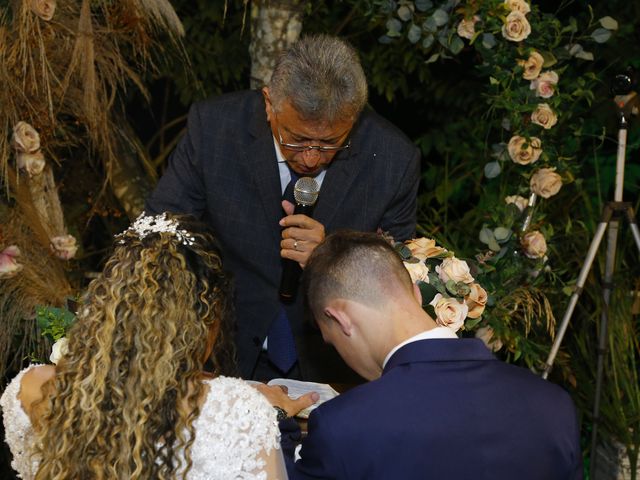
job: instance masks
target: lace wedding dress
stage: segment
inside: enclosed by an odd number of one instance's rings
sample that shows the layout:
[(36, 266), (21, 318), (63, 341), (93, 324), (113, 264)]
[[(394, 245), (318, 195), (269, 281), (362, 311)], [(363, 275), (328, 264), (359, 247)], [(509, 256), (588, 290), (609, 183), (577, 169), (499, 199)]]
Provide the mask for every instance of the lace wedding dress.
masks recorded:
[[(192, 467), (187, 476), (188, 480), (227, 480), (231, 479), (254, 480), (266, 480), (265, 462), (261, 454), (268, 453), (273, 449), (279, 449), (279, 432), (275, 411), (260, 393), (240, 379), (227, 377), (219, 377), (206, 381), (210, 389), (199, 416), (194, 423), (196, 438), (191, 450)], [(22, 377), (29, 367), (20, 372), (8, 385), (0, 401), (3, 412), (6, 439), (13, 456), (12, 466), (23, 480), (33, 479), (37, 470), (39, 461), (31, 456), (34, 434), (29, 418), (22, 408), (18, 395)]]

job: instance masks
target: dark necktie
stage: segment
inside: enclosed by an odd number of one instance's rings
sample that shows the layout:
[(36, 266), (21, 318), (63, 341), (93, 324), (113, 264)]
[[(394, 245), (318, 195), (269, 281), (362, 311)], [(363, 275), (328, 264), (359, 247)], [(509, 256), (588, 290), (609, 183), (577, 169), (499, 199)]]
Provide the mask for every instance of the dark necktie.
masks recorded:
[[(285, 308), (282, 305), (271, 325), (268, 334), (268, 347), (267, 351), (269, 359), (279, 370), (285, 374), (290, 371), (297, 359), (297, 353), (294, 339), (291, 328)], [(299, 177), (291, 170), (291, 180), (285, 189), (283, 196), (283, 200), (287, 200), (295, 204), (293, 192), (295, 183)]]

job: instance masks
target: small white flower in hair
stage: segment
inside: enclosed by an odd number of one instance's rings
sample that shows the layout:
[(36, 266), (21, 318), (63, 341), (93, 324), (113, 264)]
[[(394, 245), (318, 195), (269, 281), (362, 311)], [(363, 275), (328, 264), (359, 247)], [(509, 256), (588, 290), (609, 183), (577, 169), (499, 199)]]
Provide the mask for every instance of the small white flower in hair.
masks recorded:
[(178, 223), (176, 220), (167, 218), (165, 212), (159, 215), (149, 216), (142, 212), (130, 227), (115, 237), (120, 239), (118, 243), (122, 244), (126, 241), (121, 237), (128, 232), (136, 234), (141, 240), (153, 233), (170, 233), (177, 237), (180, 243), (186, 246), (193, 245), (195, 241), (194, 237), (186, 230), (182, 229), (178, 229)]

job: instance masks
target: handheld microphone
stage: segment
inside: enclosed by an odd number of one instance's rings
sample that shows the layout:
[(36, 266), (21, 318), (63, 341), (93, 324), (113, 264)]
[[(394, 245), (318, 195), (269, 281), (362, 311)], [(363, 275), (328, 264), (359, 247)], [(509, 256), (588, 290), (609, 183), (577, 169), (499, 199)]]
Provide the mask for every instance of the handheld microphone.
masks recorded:
[[(294, 193), (295, 205), (294, 214), (302, 214), (311, 217), (319, 194), (319, 186), (315, 179), (310, 177), (302, 177), (295, 182)], [(294, 301), (297, 290), (299, 278), (302, 270), (298, 262), (290, 259), (283, 259), (283, 267), (279, 292), (281, 299), (285, 301)]]

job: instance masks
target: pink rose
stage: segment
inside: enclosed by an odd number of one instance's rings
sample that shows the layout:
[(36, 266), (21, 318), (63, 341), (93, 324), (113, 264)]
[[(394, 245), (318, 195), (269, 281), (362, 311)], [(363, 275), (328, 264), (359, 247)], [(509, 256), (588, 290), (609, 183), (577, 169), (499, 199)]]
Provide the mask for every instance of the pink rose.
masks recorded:
[(524, 250), (526, 256), (533, 259), (543, 258), (547, 251), (547, 246), (546, 241), (544, 236), (541, 232), (537, 231), (533, 231), (526, 234), (521, 240), (521, 244)]
[(13, 245), (4, 249), (0, 254), (0, 279), (10, 278), (17, 274), (23, 267), (21, 264), (17, 263), (16, 258), (20, 255), (20, 251), (18, 247)]
[(467, 305), (469, 310), (467, 316), (472, 319), (479, 318), (482, 314), (485, 308), (488, 298), (487, 293), (480, 285), (476, 283), (469, 284), (470, 290), (469, 294), (465, 297), (465, 302)]
[(527, 208), (528, 204), (528, 199), (518, 195), (513, 195), (505, 197), (505, 202), (508, 204), (514, 204), (518, 208), (520, 212), (522, 212)]
[(472, 39), (475, 34), (475, 24), (481, 19), (477, 15), (470, 19), (465, 19), (461, 20), (457, 27), (457, 33), (460, 37), (468, 39)]
[(533, 174), (530, 180), (530, 187), (532, 192), (543, 198), (547, 199), (557, 194), (562, 186), (562, 179), (560, 175), (555, 172), (555, 168), (541, 168)]
[(26, 171), (30, 177), (34, 177), (42, 173), (46, 163), (43, 155), (40, 150), (39, 152), (31, 153), (18, 152), (17, 156), (16, 165), (19, 170)]
[(444, 259), (440, 265), (436, 266), (436, 271), (438, 274), (440, 279), (445, 283), (450, 280), (456, 282), (462, 282), (468, 284), (473, 282), (474, 280), (470, 273), (469, 267), (467, 263), (454, 257), (450, 257)]
[(526, 14), (530, 12), (530, 6), (526, 1), (522, 0), (505, 0), (504, 4), (506, 4), (510, 11), (517, 11), (523, 14)]
[(50, 244), (52, 252), (59, 258), (63, 260), (68, 260), (74, 257), (76, 253), (78, 248), (75, 237), (71, 235), (55, 236), (50, 240), (51, 244)]
[(468, 311), (468, 307), (465, 303), (449, 297), (444, 297), (438, 292), (430, 303), (434, 308), (436, 316), (435, 320), (437, 324), (448, 327), (456, 332), (464, 325), (464, 321), (467, 316)]
[(428, 258), (432, 258), (446, 252), (447, 250), (441, 247), (437, 246), (435, 240), (425, 237), (421, 237), (413, 240), (406, 241), (405, 244), (409, 249), (413, 256), (421, 260), (424, 260)]
[(538, 160), (542, 152), (540, 139), (536, 137), (531, 137), (527, 142), (527, 138), (516, 135), (510, 139), (507, 149), (510, 157), (515, 163), (522, 165), (526, 165), (534, 163)]
[(543, 98), (549, 98), (554, 95), (555, 91), (555, 87), (559, 80), (558, 74), (554, 71), (548, 71), (543, 73), (531, 82), (530, 89), (536, 91), (536, 96)]
[(512, 11), (506, 18), (505, 23), (502, 28), (502, 34), (505, 39), (515, 42), (519, 42), (527, 38), (531, 32), (531, 27), (524, 14), (518, 11)]
[(40, 148), (40, 138), (38, 133), (29, 123), (20, 120), (13, 128), (12, 145), (18, 152), (29, 153), (36, 153)]

